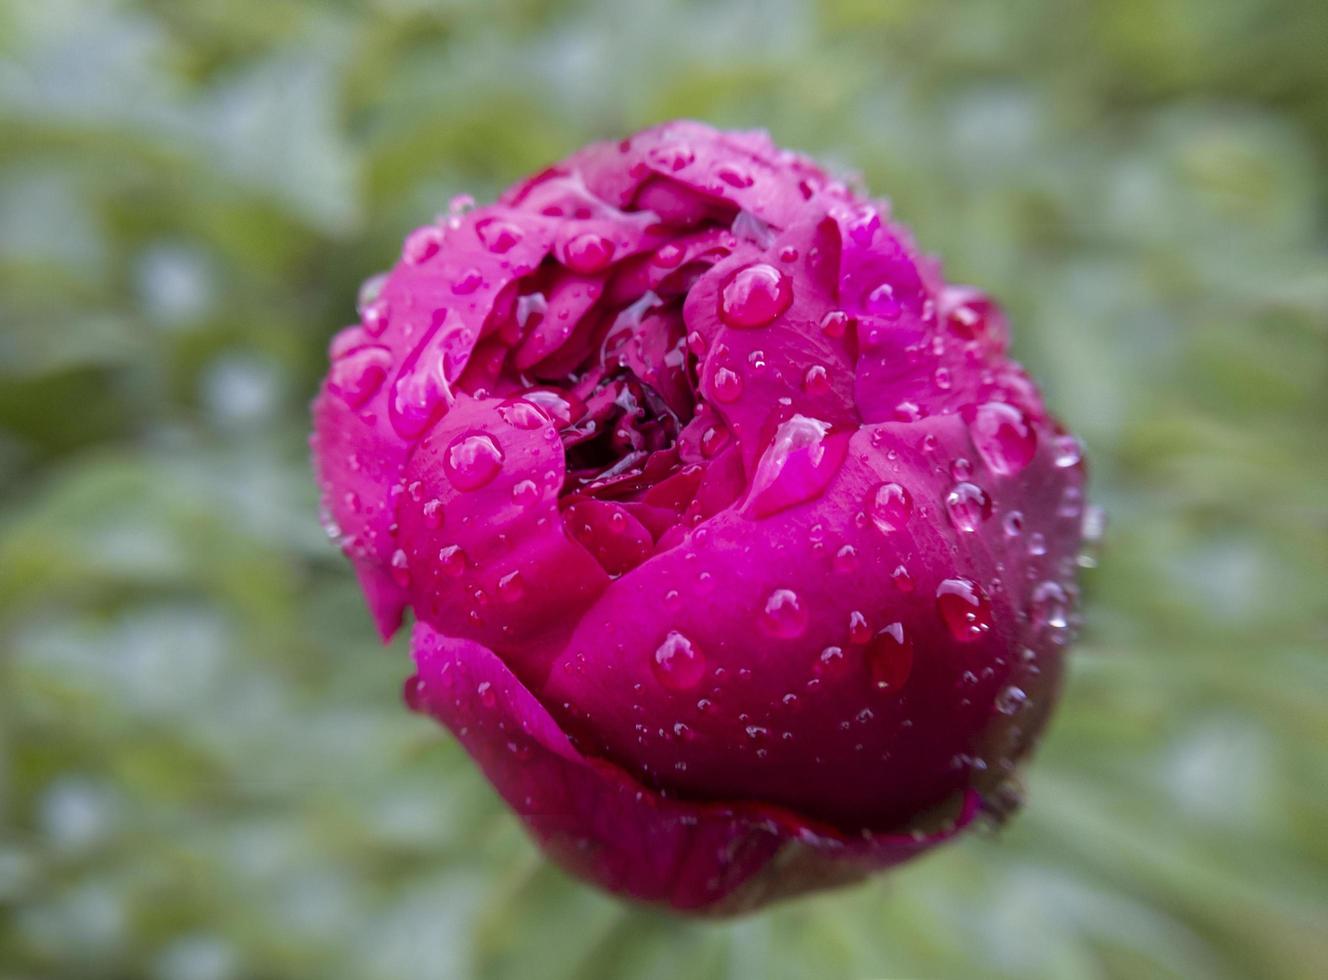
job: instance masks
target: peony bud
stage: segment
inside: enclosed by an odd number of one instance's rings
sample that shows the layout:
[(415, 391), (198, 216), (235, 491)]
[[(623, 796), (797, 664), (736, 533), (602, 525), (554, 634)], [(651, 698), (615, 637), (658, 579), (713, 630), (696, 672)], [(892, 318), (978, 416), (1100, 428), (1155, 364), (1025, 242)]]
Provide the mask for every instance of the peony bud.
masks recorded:
[(952, 836), (980, 815), (1008, 812), (1016, 766), (1040, 733), (1056, 696), (1074, 600), (1083, 475), (1078, 447), (1047, 413), (1033, 383), (1006, 354), (1006, 319), (981, 291), (947, 284), (880, 204), (862, 199), (766, 137), (678, 121), (581, 152), (508, 190), (496, 204), (454, 214), (409, 235), (397, 266), (362, 295), (361, 323), (336, 336), (330, 373), (314, 405), (316, 465), (330, 522), (357, 572), (384, 638), (413, 610), (415, 671), (406, 701), (450, 727), (548, 854), (568, 869), (619, 894), (699, 913), (728, 913), (893, 866)]

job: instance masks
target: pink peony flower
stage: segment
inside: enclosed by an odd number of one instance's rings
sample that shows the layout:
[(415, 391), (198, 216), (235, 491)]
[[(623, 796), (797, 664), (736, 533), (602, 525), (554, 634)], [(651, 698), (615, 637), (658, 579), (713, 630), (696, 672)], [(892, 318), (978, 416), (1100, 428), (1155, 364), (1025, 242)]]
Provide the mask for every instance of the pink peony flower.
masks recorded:
[(453, 213), (410, 234), (392, 272), (365, 285), (358, 323), (333, 338), (331, 370), (315, 403), (314, 455), (330, 528), (352, 561), (384, 638), (413, 610), (415, 670), (405, 700), (450, 727), (552, 859), (613, 892), (697, 913), (731, 912), (896, 865), (952, 836), (983, 812), (1000, 816), (1012, 806), (1015, 768), (1043, 727), (1056, 696), (1074, 597), (1083, 475), (1077, 443), (1047, 414), (1034, 384), (1006, 354), (1006, 319), (984, 293), (947, 283), (878, 202), (868, 201), (760, 133), (732, 133), (676, 121), (616, 143), (595, 144), (508, 190), (495, 205)]

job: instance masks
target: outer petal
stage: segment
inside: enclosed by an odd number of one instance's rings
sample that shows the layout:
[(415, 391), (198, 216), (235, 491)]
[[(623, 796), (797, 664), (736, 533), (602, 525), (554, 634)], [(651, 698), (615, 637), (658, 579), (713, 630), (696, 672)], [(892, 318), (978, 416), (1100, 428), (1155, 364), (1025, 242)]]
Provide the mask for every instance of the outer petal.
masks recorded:
[(706, 805), (667, 798), (637, 782), (615, 766), (580, 753), (545, 708), (491, 650), (475, 642), (447, 638), (420, 623), (413, 633), (413, 653), (418, 673), (407, 685), (407, 702), (450, 728), (547, 853), (566, 869), (615, 893), (697, 914), (733, 914), (783, 896), (858, 878), (915, 856), (953, 835), (974, 817), (977, 800), (971, 795), (933, 831), (916, 835), (870, 835), (849, 839), (778, 808), (744, 804)]
[[(1055, 642), (1033, 629), (1029, 606), (1040, 581), (1061, 578), (1077, 540), (1077, 519), (1057, 516), (1057, 501), (1076, 480), (1057, 469), (1046, 445), (1016, 481), (986, 471), (959, 416), (943, 416), (908, 425), (866, 427), (852, 436), (844, 465), (820, 496), (755, 521), (744, 507), (725, 511), (698, 527), (681, 543), (612, 583), (582, 618), (539, 695), (566, 723), (600, 754), (632, 764), (651, 783), (702, 799), (748, 798), (784, 805), (838, 826), (893, 827), (968, 787), (992, 789), (1008, 775), (1006, 754), (989, 755), (987, 737), (994, 727), (1022, 726), (1052, 695), (1060, 668)], [(959, 642), (938, 610), (937, 593), (943, 581), (961, 576), (978, 584), (990, 600), (989, 629), (972, 642)], [(953, 485), (952, 461), (966, 457), (994, 503), (993, 514), (976, 533), (959, 531), (945, 517), (944, 499)], [(900, 529), (883, 534), (865, 511), (873, 489), (887, 480), (904, 486), (913, 499), (913, 514)], [(897, 624), (914, 657), (905, 675), (886, 691), (873, 684), (873, 655), (892, 652), (880, 631)], [(1001, 519), (1023, 508), (1028, 515), (1022, 533), (1040, 539), (1037, 557), (1010, 556)], [(704, 665), (678, 676), (658, 667), (673, 633), (687, 638), (690, 656)], [(1020, 716), (1005, 717), (999, 699), (1014, 684), (1021, 689)], [(1042, 652), (1037, 665), (1016, 655), (1023, 646)]]

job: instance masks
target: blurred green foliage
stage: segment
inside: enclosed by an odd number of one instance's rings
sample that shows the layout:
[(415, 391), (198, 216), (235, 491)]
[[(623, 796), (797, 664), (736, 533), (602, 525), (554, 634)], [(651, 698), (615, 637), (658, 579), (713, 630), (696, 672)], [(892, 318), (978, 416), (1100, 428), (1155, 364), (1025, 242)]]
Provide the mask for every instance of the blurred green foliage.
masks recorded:
[[(0, 0), (0, 977), (230, 978), (1043, 977), (1311, 977), (1328, 970), (1328, 567), (1328, 6), (1318, 0), (1023, 0), (1006, 3), (844, 0), (376, 2)], [(327, 337), (351, 315), (358, 282), (391, 261), (405, 232), (464, 190), (479, 198), (585, 142), (680, 115), (771, 131), (777, 140), (861, 173), (957, 277), (992, 288), (1013, 311), (1017, 351), (1091, 450), (1095, 498), (1112, 516), (1100, 567), (1086, 573), (1087, 625), (1060, 714), (1032, 770), (1028, 808), (1002, 835), (968, 839), (886, 878), (731, 923), (695, 924), (614, 903), (547, 868), (449, 737), (399, 705), (405, 649), (379, 650), (348, 566), (320, 534), (303, 440)]]

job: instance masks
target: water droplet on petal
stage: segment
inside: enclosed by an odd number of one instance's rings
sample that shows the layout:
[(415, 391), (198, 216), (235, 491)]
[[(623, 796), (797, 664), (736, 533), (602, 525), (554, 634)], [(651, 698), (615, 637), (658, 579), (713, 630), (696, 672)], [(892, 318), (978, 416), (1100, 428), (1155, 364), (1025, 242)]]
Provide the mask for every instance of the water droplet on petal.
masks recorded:
[(360, 347), (335, 360), (330, 369), (328, 384), (346, 403), (352, 409), (359, 409), (381, 388), (391, 364), (391, 356), (387, 349), (377, 346)]
[(361, 323), (366, 331), (371, 335), (376, 337), (381, 335), (385, 330), (389, 322), (390, 310), (389, 305), (385, 299), (377, 299), (361, 307)]
[(851, 320), (850, 316), (842, 310), (831, 310), (822, 317), (819, 325), (822, 332), (828, 337), (835, 339), (842, 338), (846, 333)]
[(894, 407), (893, 417), (896, 421), (907, 422), (914, 422), (926, 417), (926, 413), (916, 402), (909, 400), (902, 400)]
[(882, 691), (897, 692), (903, 688), (910, 675), (914, 659), (914, 643), (906, 635), (902, 624), (897, 622), (885, 627), (872, 638), (866, 650), (866, 658), (874, 687)]
[(481, 241), (490, 252), (500, 254), (508, 252), (523, 239), (524, 233), (520, 226), (505, 220), (494, 218), (481, 220), (476, 226), (476, 232)]
[(871, 639), (872, 630), (865, 616), (861, 611), (852, 610), (849, 617), (848, 637), (850, 644), (861, 645), (866, 643)]
[(526, 594), (525, 582), (519, 570), (514, 570), (499, 578), (496, 590), (500, 600), (510, 604), (516, 603), (522, 600)]
[(712, 376), (712, 387), (714, 398), (718, 401), (724, 403), (732, 403), (742, 396), (744, 388), (744, 383), (741, 376), (733, 369), (728, 367), (719, 367)]
[(389, 418), (393, 427), (403, 438), (413, 440), (453, 403), (454, 398), (445, 372), (448, 350), (456, 344), (460, 335), (458, 331), (450, 330), (446, 321), (433, 330), (429, 336), (404, 362), (393, 385), (389, 406)]
[(432, 529), (437, 530), (443, 526), (445, 517), (442, 501), (437, 499), (431, 499), (423, 504), (421, 510), (426, 526)]
[(994, 703), (996, 708), (1001, 714), (1009, 716), (1016, 714), (1027, 702), (1027, 693), (1018, 686), (1010, 685), (1003, 689), (997, 696)]
[(546, 417), (534, 404), (522, 398), (516, 398), (504, 402), (497, 410), (499, 415), (503, 420), (517, 429), (528, 430), (537, 429), (549, 421)]
[(790, 639), (801, 635), (806, 628), (808, 621), (808, 612), (803, 608), (797, 595), (792, 589), (781, 588), (773, 591), (767, 599), (762, 611), (761, 624), (767, 634), (776, 638)]
[(888, 482), (878, 485), (867, 497), (867, 514), (878, 529), (887, 534), (902, 529), (912, 513), (912, 498), (908, 491), (898, 483)]
[(723, 289), (720, 301), (720, 318), (731, 327), (746, 328), (763, 327), (775, 320), (791, 305), (793, 298), (791, 280), (784, 272), (767, 263), (757, 263), (739, 270)]
[(417, 675), (411, 675), (405, 682), (403, 686), (403, 699), (408, 709), (414, 712), (419, 712), (423, 710), (424, 706), (425, 686), (423, 680)]
[(673, 691), (684, 691), (694, 688), (704, 677), (707, 665), (704, 656), (685, 635), (672, 630), (655, 651), (651, 665), (655, 677), (662, 686)]
[(1064, 588), (1055, 580), (1047, 580), (1040, 583), (1033, 591), (1030, 621), (1035, 629), (1048, 631), (1054, 638), (1060, 636), (1069, 628), (1070, 600)]
[(987, 493), (975, 484), (964, 482), (954, 486), (945, 498), (946, 511), (952, 525), (961, 532), (975, 532), (992, 514), (992, 503)]
[(814, 672), (819, 675), (827, 675), (831, 676), (844, 673), (848, 666), (848, 660), (841, 647), (832, 645), (824, 648), (819, 656)]
[(801, 415), (795, 415), (779, 426), (771, 444), (761, 458), (755, 472), (751, 499), (754, 514), (759, 517), (767, 516), (816, 497), (824, 491), (841, 466), (847, 450), (847, 435), (831, 435), (829, 424)]
[(1082, 459), (1082, 448), (1078, 439), (1072, 435), (1067, 434), (1056, 437), (1053, 443), (1055, 465), (1060, 468), (1069, 468), (1078, 465)]
[(1025, 414), (1009, 404), (998, 402), (989, 402), (978, 407), (969, 421), (970, 432), (975, 445), (989, 468), (997, 474), (1006, 475), (1017, 473), (1032, 460), (1037, 448), (1037, 433)]
[(682, 261), (685, 256), (685, 248), (675, 243), (667, 243), (659, 248), (653, 257), (652, 262), (659, 267), (669, 269), (676, 268)]
[(583, 275), (591, 275), (604, 269), (612, 260), (616, 247), (613, 241), (595, 232), (584, 232), (569, 239), (564, 247), (564, 264), (574, 272)]
[(444, 469), (449, 479), (458, 490), (471, 492), (490, 483), (501, 469), (504, 456), (496, 441), (490, 435), (483, 433), (464, 433), (457, 436), (450, 445), (444, 457)]
[(363, 280), (357, 292), (356, 307), (362, 316), (368, 306), (378, 301), (389, 277), (388, 273), (384, 272), (369, 277)]
[(1024, 523), (1023, 514), (1019, 511), (1011, 511), (1003, 517), (1002, 525), (1006, 538), (1016, 538), (1022, 534)]
[(1004, 346), (1006, 328), (1003, 315), (996, 303), (983, 293), (972, 288), (960, 286), (951, 286), (943, 290), (940, 299), (944, 322), (952, 335), (967, 341), (990, 341), (999, 346)]
[(586, 413), (586, 406), (571, 392), (559, 391), (548, 388), (534, 388), (524, 392), (521, 399), (534, 405), (559, 428), (564, 428), (581, 418)]
[(398, 586), (405, 588), (409, 587), (411, 580), (407, 556), (404, 550), (398, 548), (392, 555), (390, 561), (391, 576)]
[(453, 283), (451, 287), (452, 292), (457, 295), (468, 295), (473, 293), (485, 282), (481, 273), (477, 268), (471, 268), (463, 271)]
[(862, 248), (869, 247), (881, 227), (881, 216), (877, 209), (869, 205), (864, 205), (856, 210), (845, 226), (851, 241)]
[(728, 431), (724, 426), (716, 425), (707, 428), (702, 434), (699, 444), (702, 455), (707, 459), (712, 458), (727, 444), (729, 435)]
[(804, 392), (813, 396), (826, 394), (830, 389), (829, 375), (826, 366), (817, 364), (808, 368), (804, 376), (802, 385)]
[(836, 571), (842, 574), (856, 570), (859, 564), (859, 558), (857, 550), (851, 545), (846, 544), (839, 549), (834, 558), (834, 566)]
[(495, 707), (497, 702), (496, 695), (492, 688), (491, 682), (487, 681), (481, 681), (476, 688), (476, 692), (482, 705), (486, 708), (491, 709)]
[(443, 242), (444, 234), (441, 228), (431, 225), (419, 228), (410, 233), (403, 243), (402, 256), (407, 263), (416, 265), (421, 264), (437, 254)]
[(467, 555), (460, 546), (453, 544), (442, 547), (438, 554), (438, 561), (440, 569), (449, 576), (454, 577), (460, 576), (466, 569), (468, 562)]
[(915, 587), (915, 582), (905, 566), (901, 564), (896, 567), (891, 575), (892, 583), (897, 590), (906, 594), (911, 593)]
[(512, 490), (513, 501), (522, 506), (528, 506), (540, 500), (540, 493), (538, 485), (532, 479), (524, 479), (514, 484)]
[(960, 643), (970, 643), (980, 638), (992, 629), (992, 611), (990, 600), (976, 583), (966, 578), (950, 578), (940, 583), (936, 593), (938, 614), (953, 638)]
[(865, 311), (888, 320), (898, 317), (902, 308), (890, 283), (883, 282), (870, 289), (863, 300)]

